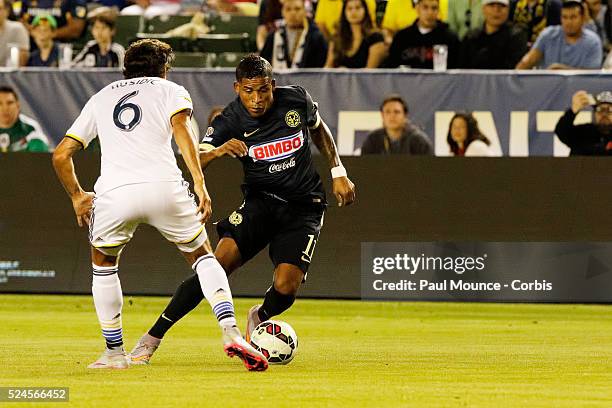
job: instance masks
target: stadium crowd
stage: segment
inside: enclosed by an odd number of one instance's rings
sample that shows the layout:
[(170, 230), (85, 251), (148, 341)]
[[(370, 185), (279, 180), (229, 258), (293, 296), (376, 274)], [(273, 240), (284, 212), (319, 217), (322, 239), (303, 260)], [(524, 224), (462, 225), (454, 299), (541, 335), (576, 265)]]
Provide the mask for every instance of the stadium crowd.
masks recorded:
[[(148, 33), (153, 36), (194, 37), (211, 32), (216, 34), (215, 26), (238, 16), (247, 22), (245, 27), (231, 27), (224, 34), (250, 31), (249, 49), (238, 50), (245, 52), (258, 51), (277, 68), (393, 68), (400, 67), (434, 69), (434, 45), (446, 46), (446, 67), (451, 68), (474, 69), (591, 69), (612, 68), (612, 0), (287, 0), (259, 0), (259, 4), (240, 0), (100, 0), (96, 1), (74, 0), (2, 0), (0, 6), (0, 65), (57, 67), (63, 58), (74, 59), (68, 63), (83, 67), (121, 67), (124, 49), (131, 41)], [(148, 22), (157, 19), (165, 22), (163, 32), (148, 30)], [(118, 21), (141, 16), (137, 26), (117, 27)], [(68, 57), (59, 46), (72, 43)], [(121, 41), (112, 41), (118, 30), (122, 31)]]
[[(122, 67), (125, 49), (133, 40), (145, 37), (162, 38), (172, 45), (177, 55), (176, 66), (201, 66), (210, 45), (195, 46), (209, 34), (243, 35), (237, 54), (227, 66), (236, 65), (242, 55), (255, 51), (268, 60), (274, 69), (301, 68), (367, 68), (436, 69), (437, 48), (442, 47), (443, 69), (612, 69), (612, 0), (261, 0), (257, 3), (237, 0), (131, 0), (101, 0), (88, 2), (83, 0), (1, 0), (0, 5), (0, 64), (12, 67)], [(361, 150), (361, 154), (433, 154), (430, 137), (410, 119), (407, 102), (399, 95), (381, 95), (381, 112), (383, 127), (369, 134)], [(6, 111), (0, 130), (12, 129), (9, 140), (0, 140), (0, 150), (45, 151), (50, 143), (33, 119), (25, 117), (19, 112), (19, 95), (10, 88), (1, 88), (0, 109)], [(452, 156), (491, 156), (490, 141), (481, 132), (474, 117), (468, 112), (458, 114), (450, 121), (447, 140)], [(567, 135), (571, 130), (569, 121), (562, 128), (565, 141), (575, 154), (586, 154), (590, 149), (575, 148)], [(592, 102), (567, 114), (565, 120), (573, 120), (578, 110), (596, 103)], [(607, 108), (599, 108), (599, 120), (609, 117)], [(604, 149), (590, 154), (605, 154), (612, 149), (611, 144), (605, 144)], [(595, 101), (610, 106), (610, 96)], [(232, 19), (239, 19), (241, 24), (225, 24)], [(225, 49), (218, 54), (232, 54)]]

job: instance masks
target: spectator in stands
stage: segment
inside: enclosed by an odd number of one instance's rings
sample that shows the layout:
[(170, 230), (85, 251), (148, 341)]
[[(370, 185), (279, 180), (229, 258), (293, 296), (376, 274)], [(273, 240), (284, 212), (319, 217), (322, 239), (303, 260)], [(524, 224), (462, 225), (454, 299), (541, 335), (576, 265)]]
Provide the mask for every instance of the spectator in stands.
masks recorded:
[(40, 152), (45, 152), (49, 151), (49, 144), (48, 139), (42, 131), (40, 126), (37, 121), (21, 113), (19, 99), (17, 94), (10, 86), (0, 86), (0, 152), (15, 152), (19, 151)]
[(31, 33), (33, 24), (30, 25), (37, 16), (53, 16), (56, 21), (56, 30), (54, 33), (54, 39), (58, 41), (70, 41), (80, 38), (85, 32), (87, 13), (87, 0), (57, 0), (53, 1), (23, 0), (21, 3), (21, 8), (18, 14)]
[(476, 118), (470, 113), (456, 113), (450, 121), (447, 137), (447, 142), (450, 148), (451, 153), (455, 156), (495, 156), (489, 147), (491, 143), (486, 136), (484, 136), (480, 130)]
[[(316, 7), (315, 22), (328, 41), (331, 41), (336, 34), (340, 26), (341, 19), (344, 14), (344, 0), (319, 0)], [(367, 7), (367, 13), (370, 17), (372, 26), (377, 28), (376, 19), (376, 0), (365, 0)]]
[[(391, 39), (395, 33), (412, 25), (418, 17), (416, 6), (420, 0), (388, 0), (381, 26), (387, 38)], [(447, 21), (449, 4), (457, 0), (440, 0), (439, 7), (439, 19), (443, 21)]]
[(188, 22), (180, 25), (176, 25), (171, 29), (164, 34), (170, 37), (180, 37), (194, 39), (201, 35), (205, 35), (211, 32), (211, 28), (205, 24), (206, 16), (202, 11), (197, 11), (191, 16), (191, 20)]
[(283, 23), (275, 32), (269, 34), (260, 55), (270, 62), (274, 69), (291, 68), (319, 68), (325, 65), (328, 47), (325, 39), (315, 23), (307, 18), (304, 0), (284, 0), (282, 9)]
[(460, 39), (463, 39), (467, 32), (474, 28), (481, 27), (484, 21), (482, 13), (482, 5), (481, 0), (453, 0), (449, 3), (448, 10), (448, 22), (450, 29), (456, 33)]
[(240, 15), (257, 17), (259, 12), (259, 8), (255, 1), (247, 0), (206, 0), (205, 6), (202, 8), (213, 14), (215, 13), (219, 14), (230, 13), (236, 15)]
[(27, 66), (38, 67), (59, 67), (60, 53), (58, 43), (53, 40), (55, 32), (57, 31), (57, 23), (54, 17), (50, 15), (38, 15), (33, 19), (31, 34), (37, 46), (36, 50), (32, 52), (28, 60)]
[(482, 7), (484, 22), (483, 26), (470, 31), (463, 40), (461, 51), (460, 64), (461, 68), (482, 69), (513, 69), (528, 49), (526, 34), (521, 30), (514, 27), (508, 22), (509, 10), (509, 0), (482, 0)]
[(181, 0), (181, 13), (188, 15), (192, 15), (199, 12), (206, 12), (207, 5), (205, 0)]
[(607, 57), (604, 62), (603, 67), (603, 69), (608, 70), (612, 70), (612, 51), (610, 51), (607, 56)]
[(101, 15), (111, 19), (116, 20), (120, 13), (116, 7), (100, 6), (91, 9), (88, 13), (88, 26), (91, 26), (92, 22), (99, 16)]
[(282, 4), (280, 0), (261, 0), (258, 18), (258, 24), (256, 37), (257, 49), (261, 51), (269, 34), (275, 31), (280, 25), (282, 21)]
[(125, 52), (124, 48), (119, 44), (113, 42), (113, 38), (115, 33), (115, 21), (111, 18), (105, 15), (100, 15), (94, 18), (91, 30), (94, 40), (89, 41), (84, 48), (75, 58), (73, 64), (78, 67), (123, 67), (123, 60)]
[(604, 51), (609, 51), (611, 47), (610, 44), (610, 40), (607, 29), (605, 16), (607, 11), (607, 6), (602, 4), (602, 0), (586, 0), (585, 3), (587, 6), (588, 15), (587, 20), (586, 27), (592, 29), (600, 38)]
[(18, 62), (20, 66), (26, 65), (29, 53), (30, 45), (28, 33), (25, 27), (21, 23), (8, 20), (12, 5), (10, 0), (0, 0), (0, 66), (5, 66), (10, 54), (9, 44), (15, 44), (19, 49), (19, 60)]
[(329, 68), (336, 67), (359, 68), (376, 68), (380, 66), (386, 56), (387, 50), (382, 34), (375, 30), (369, 17), (365, 0), (344, 0), (339, 30), (330, 43), (325, 67)]
[(529, 52), (524, 56), (516, 68), (521, 69), (530, 69), (536, 66), (548, 69), (599, 69), (602, 65), (602, 46), (599, 37), (593, 32), (583, 27), (585, 20), (585, 11), (580, 0), (564, 0), (562, 7), (561, 25), (548, 27), (544, 29)]
[(124, 8), (128, 5), (128, 1), (126, 0), (91, 0), (87, 2), (90, 9), (92, 8), (99, 7), (101, 6), (115, 8), (118, 10), (120, 10)]
[(177, 15), (181, 9), (181, 0), (132, 0), (133, 4), (122, 9), (121, 11), (121, 15), (141, 15), (148, 19), (163, 15)]
[(601, 92), (595, 99), (594, 114), (594, 123), (587, 124), (575, 125), (573, 123), (578, 112), (588, 106), (592, 103), (586, 91), (578, 91), (573, 95), (571, 108), (566, 111), (556, 125), (555, 132), (559, 139), (571, 149), (570, 155), (603, 155), (612, 156), (612, 92)]
[(416, 6), (418, 18), (411, 26), (399, 31), (394, 37), (390, 48), (386, 66), (394, 68), (403, 65), (415, 68), (433, 69), (433, 45), (444, 44), (448, 46), (448, 68), (456, 68), (459, 54), (459, 41), (457, 37), (449, 28), (447, 24), (439, 20), (439, 0), (420, 0)]
[(561, 6), (561, 0), (511, 0), (510, 11), (510, 21), (517, 27), (521, 28), (526, 32), (529, 46), (531, 46), (545, 27), (560, 24)]
[(393, 94), (386, 97), (383, 101), (380, 108), (384, 127), (371, 132), (362, 146), (361, 151), (361, 155), (376, 154), (397, 154), (420, 155), (433, 155), (433, 149), (428, 137), (425, 133), (411, 122), (408, 116), (408, 105), (400, 95)]
[(606, 32), (607, 36), (607, 37), (612, 44), (612, 0), (607, 0), (607, 2), (605, 8), (606, 8), (604, 16), (604, 28)]

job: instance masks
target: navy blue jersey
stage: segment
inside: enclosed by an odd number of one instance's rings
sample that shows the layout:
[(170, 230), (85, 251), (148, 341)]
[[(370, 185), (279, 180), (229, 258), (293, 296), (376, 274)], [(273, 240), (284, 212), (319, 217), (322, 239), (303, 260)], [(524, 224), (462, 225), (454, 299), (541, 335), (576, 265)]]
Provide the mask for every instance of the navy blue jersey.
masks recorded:
[(321, 180), (313, 164), (310, 148), (309, 126), (313, 128), (319, 125), (320, 119), (317, 106), (305, 89), (299, 86), (285, 86), (274, 89), (274, 102), (266, 114), (258, 118), (252, 118), (238, 97), (232, 101), (212, 123), (201, 142), (217, 147), (233, 138), (243, 141), (248, 149), (248, 155), (240, 159), (242, 163), (245, 175), (243, 188), (245, 195), (256, 192), (270, 194), (287, 201), (325, 203), (325, 194)]
[(27, 62), (27, 66), (36, 67), (58, 67), (59, 65), (60, 52), (59, 48), (58, 43), (54, 42), (53, 48), (48, 57), (47, 60), (43, 60), (41, 55), (40, 50), (37, 49), (31, 53), (29, 57)]
[(87, 18), (87, 0), (25, 0), (21, 2), (22, 6), (20, 12), (16, 13), (20, 16), (27, 14), (29, 17), (30, 22), (35, 17), (39, 15), (51, 15), (57, 20), (58, 28), (62, 27), (66, 25), (66, 17), (67, 13), (71, 14), (72, 18), (82, 20)]

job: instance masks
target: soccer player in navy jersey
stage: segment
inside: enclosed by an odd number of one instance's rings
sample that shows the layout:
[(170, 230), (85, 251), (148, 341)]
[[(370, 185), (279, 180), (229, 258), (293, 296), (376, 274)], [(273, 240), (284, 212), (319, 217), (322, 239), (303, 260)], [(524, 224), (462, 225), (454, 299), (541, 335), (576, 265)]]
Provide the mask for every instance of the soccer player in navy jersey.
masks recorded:
[[(355, 199), (355, 186), (349, 179), (338, 155), (334, 140), (327, 125), (321, 119), (317, 105), (306, 90), (299, 86), (276, 86), (270, 63), (256, 55), (248, 55), (237, 66), (234, 87), (237, 96), (211, 124), (200, 144), (200, 157), (203, 168), (217, 158), (227, 155), (241, 160), (244, 172), (244, 203), (216, 226), (220, 239), (214, 254), (228, 275), (269, 245), (269, 253), (274, 266), (273, 284), (267, 291), (262, 305), (253, 306), (248, 312), (246, 334), (247, 341), (253, 329), (260, 323), (282, 313), (293, 304), (300, 285), (305, 281), (322, 225), (327, 203), (322, 181), (313, 164), (310, 147), (312, 142), (327, 160), (333, 181), (333, 191), (339, 206), (350, 205)], [(167, 331), (176, 322), (199, 304), (203, 297), (197, 275), (193, 275), (181, 283), (169, 304), (152, 328), (140, 340), (131, 353), (131, 361), (136, 364), (147, 364)]]

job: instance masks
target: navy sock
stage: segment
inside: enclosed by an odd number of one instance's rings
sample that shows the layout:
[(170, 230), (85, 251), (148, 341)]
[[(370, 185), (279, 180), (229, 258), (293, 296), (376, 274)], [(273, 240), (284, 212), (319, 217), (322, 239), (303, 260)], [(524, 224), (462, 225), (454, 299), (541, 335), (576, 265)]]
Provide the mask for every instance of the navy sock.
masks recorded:
[(269, 320), (270, 318), (278, 315), (290, 308), (296, 299), (296, 295), (288, 295), (282, 294), (275, 289), (273, 284), (266, 293), (263, 304), (258, 311), (258, 315), (261, 321)]

